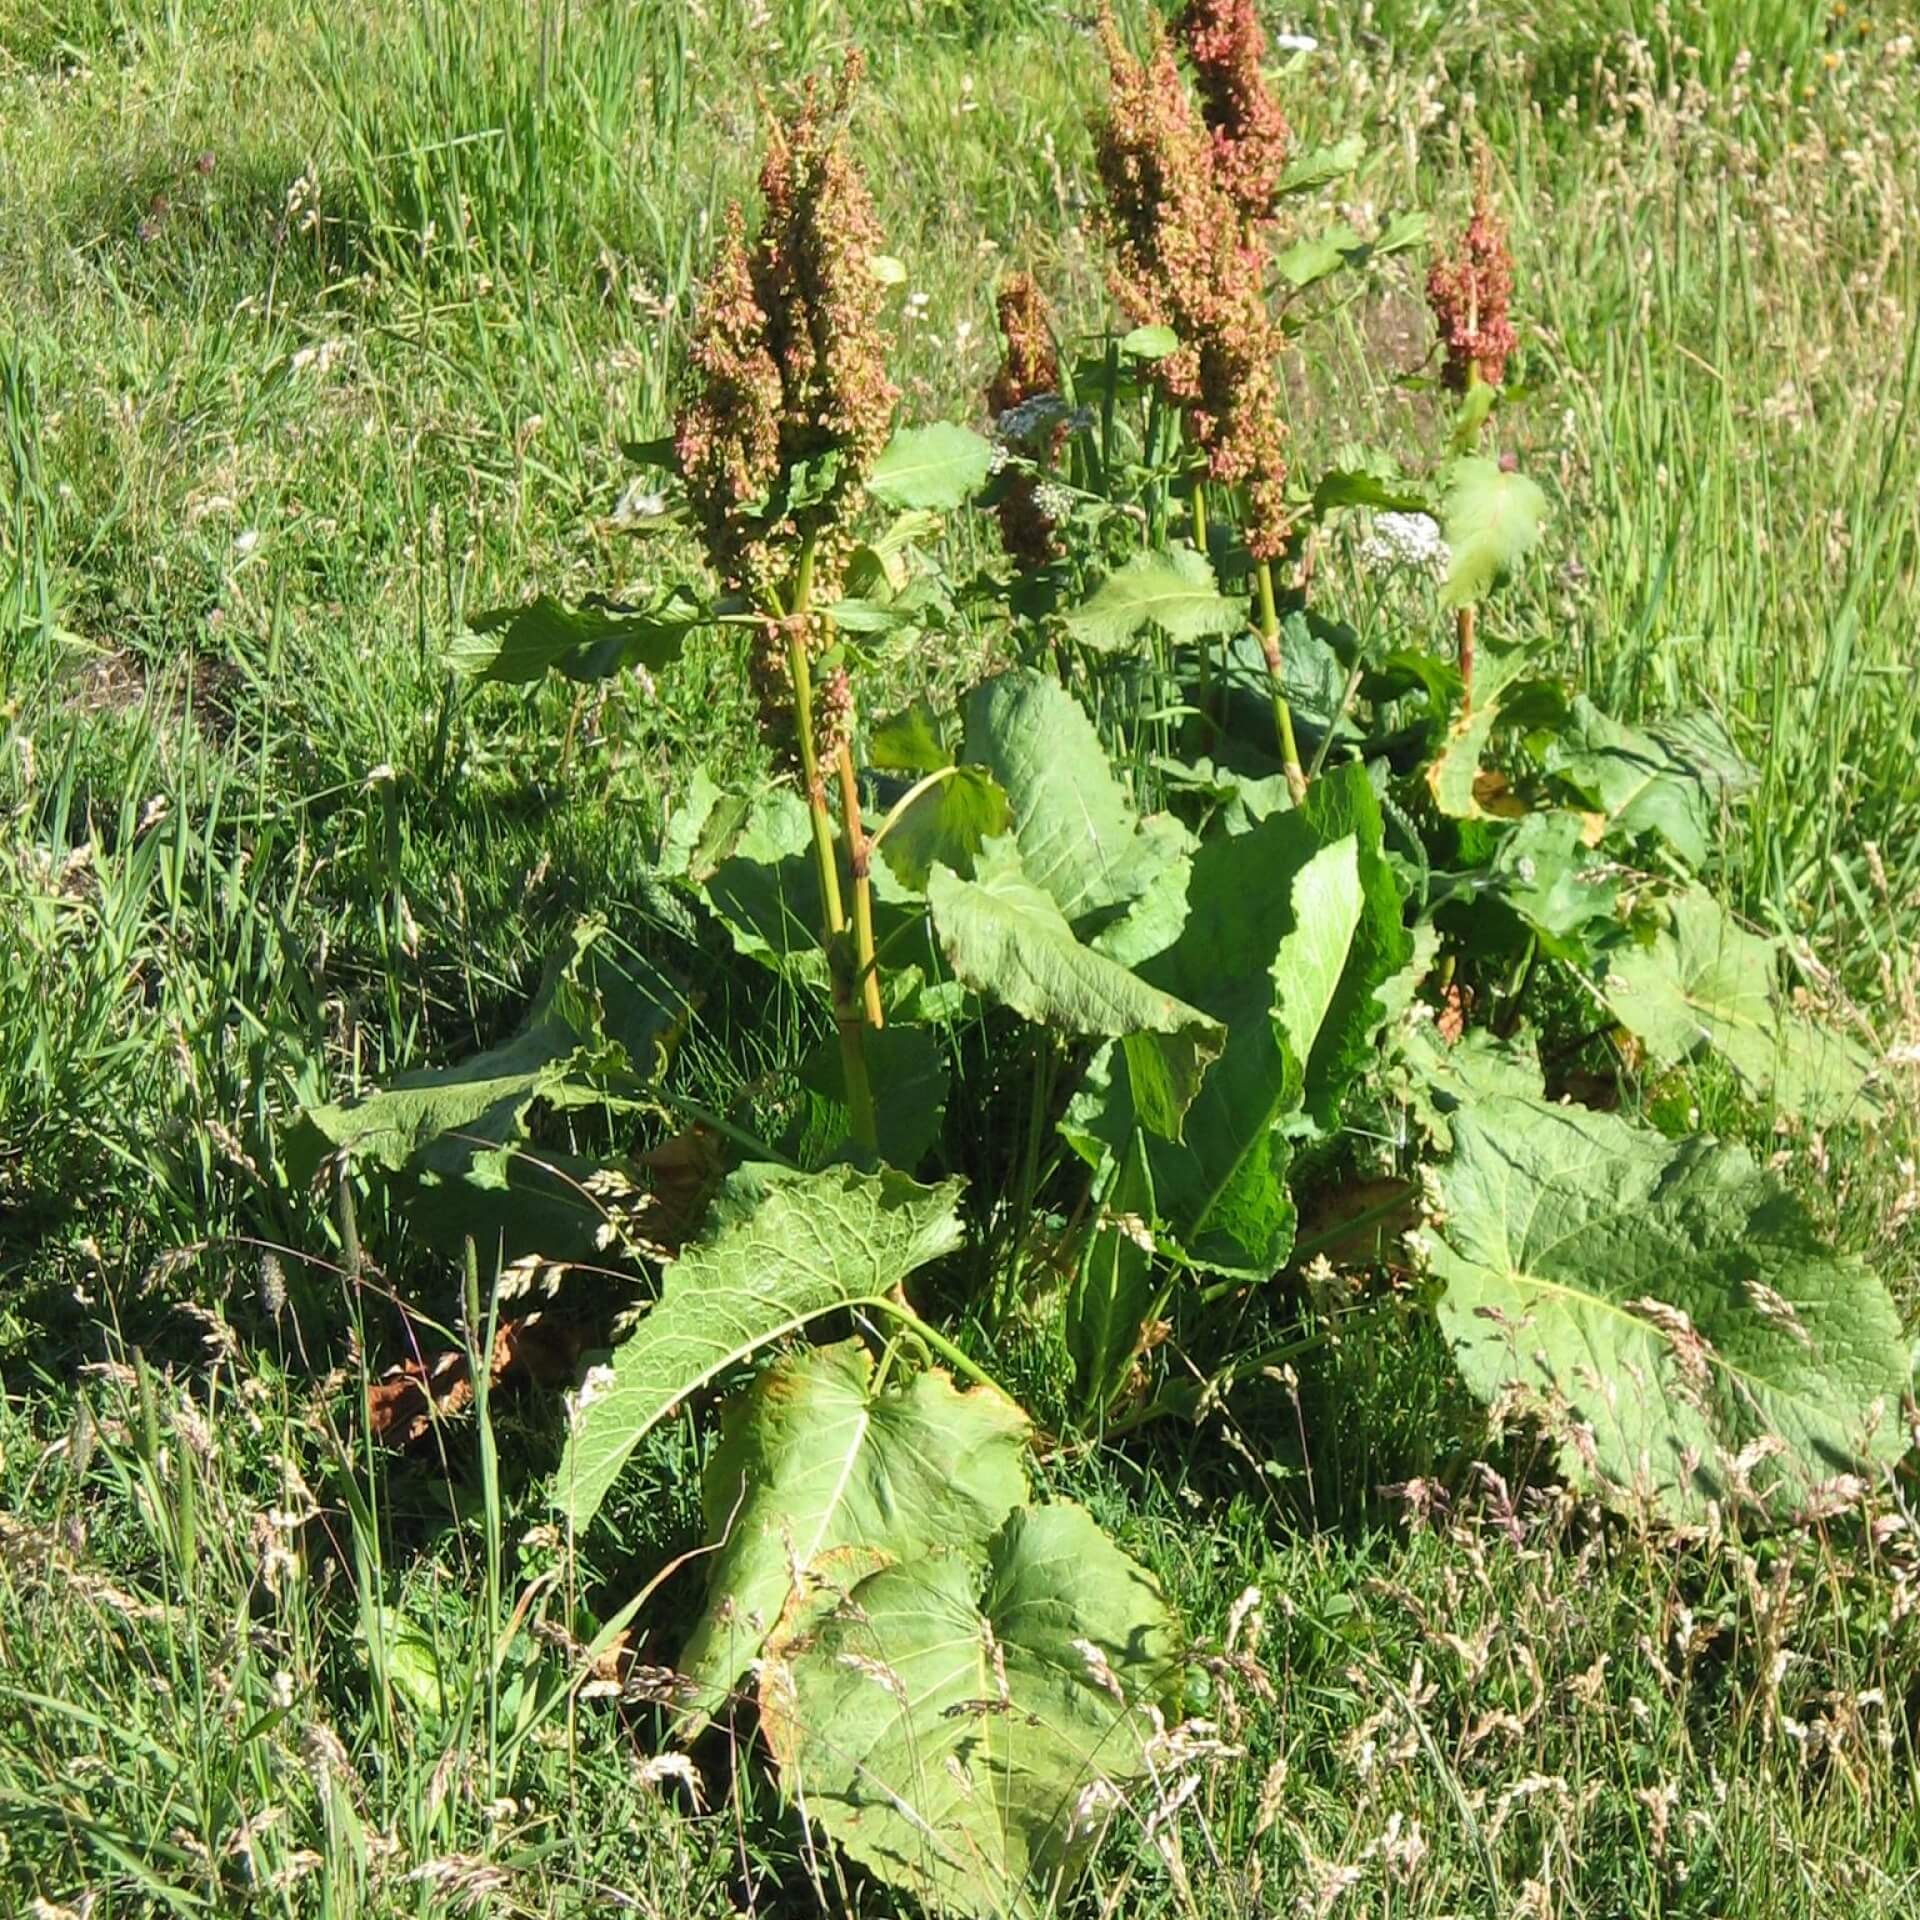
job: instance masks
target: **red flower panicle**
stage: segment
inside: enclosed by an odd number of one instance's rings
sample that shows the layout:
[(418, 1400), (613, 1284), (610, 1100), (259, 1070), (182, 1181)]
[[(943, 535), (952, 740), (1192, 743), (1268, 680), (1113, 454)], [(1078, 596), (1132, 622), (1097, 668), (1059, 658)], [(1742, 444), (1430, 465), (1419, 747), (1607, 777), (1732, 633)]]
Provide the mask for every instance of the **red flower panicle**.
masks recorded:
[(1504, 382), (1508, 357), (1519, 344), (1510, 313), (1514, 273), (1505, 228), (1493, 211), (1488, 183), (1483, 168), (1471, 217), (1456, 255), (1436, 259), (1428, 275), (1427, 294), (1445, 355), (1444, 382), (1454, 392), (1465, 392), (1476, 378), (1496, 387)]
[(675, 448), (716, 571), (729, 586), (760, 593), (784, 580), (801, 539), (816, 542), (816, 579), (831, 586), (841, 557), (841, 534), (859, 502), (862, 479), (886, 441), (897, 394), (887, 377), (879, 317), (885, 291), (870, 268), (881, 239), (872, 201), (847, 148), (844, 123), (862, 70), (852, 55), (830, 99), (810, 82), (797, 113), (772, 133), (759, 181), (765, 212), (758, 239), (749, 246), (738, 210), (729, 214), (727, 240), (699, 300), (690, 389), (677, 423)]
[(701, 294), (690, 356), (690, 394), (676, 421), (675, 450), (688, 495), (699, 517), (711, 566), (731, 586), (747, 584), (762, 535), (761, 508), (780, 475), (782, 384), (779, 370), (767, 346), (767, 318), (758, 300), (741, 210), (729, 208), (725, 241)]
[(1247, 489), (1247, 547), (1257, 561), (1278, 558), (1289, 531), (1280, 382), (1275, 364), (1282, 338), (1264, 297), (1266, 259), (1257, 228), (1216, 173), (1214, 144), (1185, 91), (1171, 48), (1158, 30), (1144, 62), (1128, 52), (1109, 11), (1101, 27), (1112, 82), (1107, 112), (1096, 128), (1096, 160), (1105, 195), (1104, 227), (1112, 259), (1113, 293), (1136, 324), (1170, 326), (1180, 345), (1153, 365), (1153, 374), (1167, 400), (1182, 408), (1213, 480)]
[[(1060, 372), (1049, 306), (1033, 276), (1023, 272), (1006, 277), (997, 293), (997, 315), (1004, 342), (1004, 359), (987, 389), (986, 400), (996, 422), (1031, 400), (1059, 393)], [(1053, 523), (1036, 498), (1037, 475), (1025, 470), (1009, 473), (997, 509), (1004, 549), (1017, 562), (1036, 567), (1043, 566), (1057, 554)], [(1064, 418), (1047, 433), (1045, 449), (1048, 460), (1057, 459), (1069, 432)]]
[(1292, 134), (1280, 106), (1268, 89), (1261, 66), (1267, 45), (1254, 0), (1190, 0), (1177, 21), (1176, 33), (1192, 64), (1203, 117), (1211, 139), (1214, 177), (1248, 220), (1271, 219), (1277, 205)]

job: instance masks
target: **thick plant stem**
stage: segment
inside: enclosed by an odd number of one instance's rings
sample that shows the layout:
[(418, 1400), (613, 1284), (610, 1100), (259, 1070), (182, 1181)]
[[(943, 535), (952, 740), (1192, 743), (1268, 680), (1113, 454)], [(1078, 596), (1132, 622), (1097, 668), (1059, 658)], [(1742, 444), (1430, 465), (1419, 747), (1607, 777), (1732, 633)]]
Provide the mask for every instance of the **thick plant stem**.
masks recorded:
[(1205, 482), (1197, 477), (1193, 480), (1190, 504), (1192, 542), (1197, 551), (1204, 557), (1209, 552), (1207, 506)]
[(814, 741), (810, 668), (807, 651), (805, 612), (797, 610), (788, 623), (788, 662), (803, 781), (812, 825), (817, 874), (822, 896), (826, 936), (831, 942), (846, 926), (831, 819)]
[(857, 1145), (869, 1152), (877, 1152), (877, 1128), (871, 1085), (865, 1060), (862, 1022), (852, 988), (844, 910), (832, 821), (814, 733), (811, 676), (807, 640), (814, 552), (810, 541), (801, 549), (788, 612), (788, 658), (799, 756), (813, 831), (813, 841), (825, 923), (824, 931), (851, 1133)]
[(1456, 615), (1456, 624), (1458, 647), (1458, 666), (1463, 685), (1462, 718), (1469, 716), (1472, 708), (1475, 655), (1475, 605), (1469, 603), (1458, 607)]
[(1289, 702), (1285, 698), (1279, 622), (1277, 615), (1270, 562), (1261, 561), (1256, 572), (1259, 612), (1259, 631), (1270, 678), (1276, 735), (1288, 785), (1296, 804), (1305, 797), (1306, 781), (1300, 762)]
[(839, 749), (837, 761), (853, 891), (852, 925), (855, 958), (863, 999), (864, 1018), (867, 1025), (877, 1030), (885, 1025), (876, 963), (870, 870), (871, 851), (861, 816), (858, 783), (849, 749), (844, 745)]

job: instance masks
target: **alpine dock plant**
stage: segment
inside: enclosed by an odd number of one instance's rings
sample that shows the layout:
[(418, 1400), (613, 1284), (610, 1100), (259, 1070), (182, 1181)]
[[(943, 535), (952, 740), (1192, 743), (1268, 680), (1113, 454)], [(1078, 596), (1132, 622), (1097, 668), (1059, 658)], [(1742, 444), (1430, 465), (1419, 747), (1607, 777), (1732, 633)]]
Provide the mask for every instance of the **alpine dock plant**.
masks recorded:
[[(830, 99), (810, 81), (799, 113), (774, 132), (760, 175), (763, 224), (750, 244), (739, 208), (730, 209), (722, 252), (700, 297), (689, 396), (677, 423), (674, 447), (715, 574), (745, 601), (755, 625), (754, 680), (768, 737), (796, 757), (810, 819), (848, 1101), (855, 1137), (870, 1149), (877, 1143), (861, 1025), (883, 1025), (874, 943), (869, 856), (850, 751), (856, 716), (847, 669), (835, 663), (816, 679), (832, 641), (828, 606), (844, 574), (865, 476), (885, 444), (898, 394), (887, 378), (879, 318), (885, 292), (871, 269), (880, 238), (872, 201), (847, 148), (846, 123), (862, 70), (851, 55)], [(828, 782), (837, 788), (852, 901), (848, 918)]]
[[(1036, 1500), (1026, 1467), (1034, 1424), (918, 1290), (991, 1339), (1044, 1318), (1057, 1338), (1056, 1422), (1091, 1444), (1255, 1392), (1336, 1340), (1391, 1348), (1425, 1314), (1479, 1399), (1538, 1424), (1564, 1477), (1649, 1524), (1763, 1529), (1877, 1483), (1905, 1453), (1909, 1360), (1887, 1291), (1768, 1170), (1684, 1120), (1707, 1084), (1792, 1129), (1873, 1121), (1871, 1060), (1796, 1004), (1789, 944), (1736, 925), (1706, 887), (1746, 766), (1711, 714), (1623, 726), (1544, 667), (1525, 630), (1475, 634), (1479, 609), (1526, 567), (1548, 510), (1541, 488), (1479, 443), (1516, 348), (1511, 264), (1483, 166), (1466, 234), (1426, 276), (1454, 412), (1432, 451), (1350, 448), (1317, 475), (1288, 436), (1281, 365), (1312, 321), (1312, 289), (1421, 242), (1423, 217), (1300, 233), (1288, 209), (1358, 163), (1353, 143), (1294, 154), (1251, 0), (1195, 0), (1136, 57), (1103, 17), (1110, 95), (1095, 138), (1111, 288), (1129, 330), (1064, 328), (1028, 273), (998, 287), (1004, 358), (985, 395), (993, 439), (951, 420), (896, 428), (882, 317), (892, 272), (850, 142), (858, 59), (771, 129), (755, 222), (734, 208), (696, 303), (683, 399), (670, 441), (642, 448), (697, 530), (714, 583), (482, 616), (460, 663), (499, 681), (664, 666), (696, 627), (741, 637), (771, 769), (747, 792), (688, 779), (644, 879), (704, 970), (753, 974), (702, 1036), (767, 1068), (704, 1132), (703, 1177), (670, 1219), (654, 1179), (686, 1141), (667, 1080), (700, 1003), (665, 968), (616, 979), (601, 926), (579, 928), (519, 1034), (464, 1067), (305, 1115), (312, 1148), (422, 1201), (506, 1209), (515, 1255), (626, 1264), (644, 1308), (573, 1398), (552, 1504), (574, 1533), (589, 1527), (645, 1437), (709, 1391), (725, 1397), (703, 1484), (707, 1593), (681, 1654), (679, 1738), (749, 1712), (786, 1790), (848, 1856), (943, 1912), (1024, 1916), (1081, 1863), (1112, 1812), (1211, 1737), (1178, 1717), (1204, 1655), (1152, 1580), (1070, 1502)], [(997, 664), (958, 696), (877, 718), (855, 694), (864, 663), (962, 633)], [(554, 1166), (607, 1216), (569, 1239), (526, 1200), (517, 1158)], [(1359, 1189), (1381, 1230), (1364, 1253), (1302, 1219)], [(559, 1155), (533, 1129), (564, 1113), (582, 1136)], [(769, 980), (800, 1019), (790, 1032), (763, 1015)], [(998, 542), (942, 539), (991, 510)], [(968, 549), (995, 557), (962, 578), (942, 558)]]

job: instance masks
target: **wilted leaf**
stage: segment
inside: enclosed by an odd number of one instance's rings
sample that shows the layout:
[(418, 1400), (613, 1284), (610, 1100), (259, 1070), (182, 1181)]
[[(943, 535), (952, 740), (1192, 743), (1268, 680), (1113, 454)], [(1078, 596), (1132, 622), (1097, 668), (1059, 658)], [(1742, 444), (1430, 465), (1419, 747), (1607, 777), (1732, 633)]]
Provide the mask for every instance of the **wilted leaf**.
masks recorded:
[(852, 1305), (881, 1303), (911, 1272), (957, 1248), (963, 1235), (955, 1210), (959, 1183), (927, 1188), (889, 1169), (877, 1176), (841, 1169), (771, 1183), (750, 1212), (729, 1219), (710, 1239), (690, 1247), (664, 1271), (661, 1297), (615, 1354), (606, 1376), (583, 1387), (553, 1489), (554, 1501), (576, 1529), (587, 1525), (639, 1439), (696, 1391), (770, 1342), (826, 1312)]
[(1034, 1920), (1150, 1766), (1147, 1749), (1177, 1670), (1179, 1629), (1155, 1581), (1114, 1546), (1081, 1508), (1061, 1504), (1016, 1510), (994, 1540), (985, 1572), (968, 1556), (929, 1554), (860, 1579), (840, 1606), (806, 1636), (771, 1647), (761, 1687), (762, 1728), (789, 1792), (851, 1857), (936, 1911), (988, 1920)]
[(1135, 1127), (1120, 1153), (1065, 1303), (1063, 1337), (1074, 1364), (1075, 1384), (1081, 1406), (1095, 1412), (1111, 1403), (1123, 1390), (1139, 1351), (1156, 1290), (1151, 1232), (1156, 1210), (1144, 1131)]
[(944, 1372), (920, 1372), (908, 1383), (873, 1392), (873, 1360), (863, 1343), (853, 1340), (780, 1359), (732, 1404), (702, 1485), (708, 1541), (719, 1549), (710, 1564), (706, 1608), (680, 1656), (679, 1669), (700, 1689), (693, 1702), (703, 1722), (739, 1683), (777, 1623), (794, 1632), (818, 1586), (850, 1552), (867, 1557), (861, 1570), (942, 1549), (983, 1560), (988, 1543), (1028, 1492), (1024, 1461), (1028, 1422), (1018, 1407), (990, 1387), (957, 1392)]
[(1453, 1116), (1454, 1154), (1439, 1176), (1443, 1223), (1430, 1242), (1435, 1271), (1446, 1284), (1439, 1311), (1470, 1387), (1489, 1401), (1516, 1386), (1544, 1405), (1568, 1473), (1623, 1498), (1656, 1500), (1674, 1519), (1702, 1520), (1710, 1503), (1752, 1498), (1779, 1514), (1804, 1501), (1821, 1482), (1899, 1457), (1907, 1444), (1899, 1407), (1910, 1376), (1899, 1317), (1883, 1287), (1861, 1262), (1824, 1247), (1802, 1205), (1742, 1150), (1699, 1137), (1674, 1141), (1614, 1116), (1534, 1101), (1488, 1098)]

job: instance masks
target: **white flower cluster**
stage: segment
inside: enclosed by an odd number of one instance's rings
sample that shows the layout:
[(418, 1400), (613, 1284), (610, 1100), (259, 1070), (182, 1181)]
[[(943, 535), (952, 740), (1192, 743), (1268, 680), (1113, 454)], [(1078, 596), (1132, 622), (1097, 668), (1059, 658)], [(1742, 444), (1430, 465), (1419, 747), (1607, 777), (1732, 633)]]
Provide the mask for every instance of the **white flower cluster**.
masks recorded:
[(1074, 509), (1076, 497), (1072, 489), (1053, 481), (1041, 481), (1034, 487), (1033, 501), (1035, 508), (1056, 526), (1070, 517)]
[(1437, 520), (1422, 512), (1382, 512), (1375, 515), (1369, 529), (1360, 542), (1359, 557), (1366, 568), (1385, 573), (1401, 571), (1441, 575), (1449, 563), (1450, 551)]

